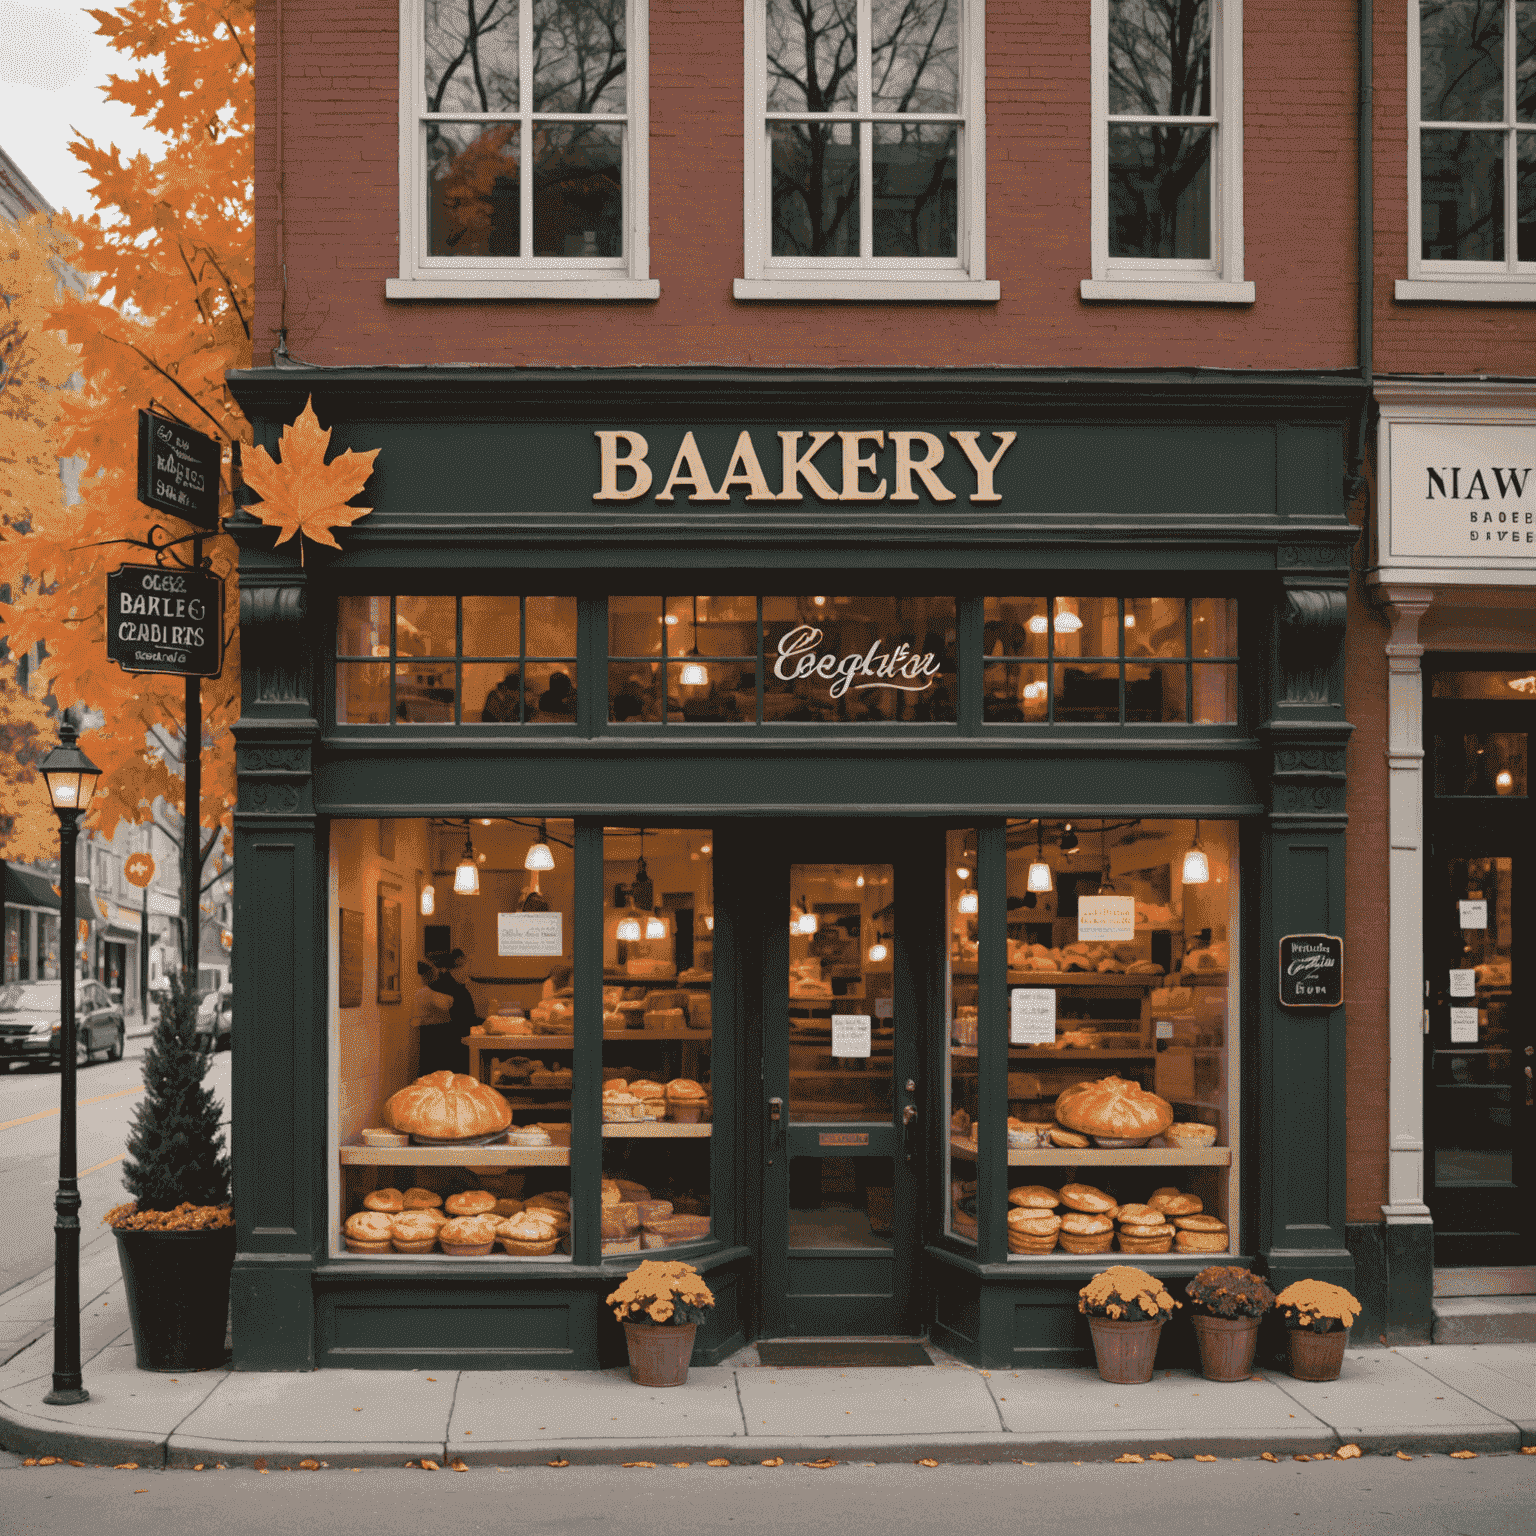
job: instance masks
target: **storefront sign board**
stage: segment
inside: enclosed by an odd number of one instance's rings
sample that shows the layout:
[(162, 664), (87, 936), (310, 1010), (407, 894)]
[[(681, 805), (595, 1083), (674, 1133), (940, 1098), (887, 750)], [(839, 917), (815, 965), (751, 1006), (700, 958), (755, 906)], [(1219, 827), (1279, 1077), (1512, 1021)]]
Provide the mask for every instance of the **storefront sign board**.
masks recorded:
[(1343, 962), (1343, 939), (1337, 936), (1321, 934), (1283, 936), (1279, 943), (1279, 1000), (1283, 1006), (1335, 1008), (1342, 1005)]
[(498, 957), (558, 957), (563, 955), (563, 912), (497, 913)]
[(139, 410), (137, 499), (154, 510), (170, 514), (206, 532), (218, 531), (221, 470), (221, 448), (217, 439), (144, 409)]
[(845, 1015), (833, 1014), (831, 1022), (831, 1054), (836, 1057), (851, 1058), (869, 1058), (872, 1053), (872, 1017), (868, 1015)]
[(1469, 998), (1476, 996), (1476, 978), (1475, 971), (1471, 969), (1451, 969), (1449, 973), (1449, 995), (1454, 998)]
[(1010, 990), (1010, 1045), (1054, 1045), (1056, 1040), (1057, 1006), (1057, 994), (1055, 988), (1015, 988)]
[(1458, 902), (1459, 925), (1462, 930), (1486, 930), (1488, 925), (1487, 916), (1487, 899), (1478, 900), (1462, 900)]
[(217, 678), (223, 667), (224, 582), (206, 572), (149, 566), (123, 566), (107, 575), (106, 655), (126, 672)]
[(1450, 1011), (1450, 1039), (1452, 1044), (1476, 1044), (1478, 1039), (1479, 1009), (1475, 1007), (1453, 1007)]
[(1128, 941), (1134, 938), (1135, 922), (1135, 897), (1115, 895), (1083, 895), (1078, 898), (1078, 927), (1077, 936), (1079, 941), (1110, 942)]

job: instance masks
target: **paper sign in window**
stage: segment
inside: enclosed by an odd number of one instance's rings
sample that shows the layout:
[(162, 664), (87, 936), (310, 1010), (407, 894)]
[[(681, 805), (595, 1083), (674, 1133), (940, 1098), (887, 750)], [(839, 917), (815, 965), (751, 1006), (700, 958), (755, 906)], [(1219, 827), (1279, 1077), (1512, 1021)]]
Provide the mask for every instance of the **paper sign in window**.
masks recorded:
[(1133, 939), (1135, 928), (1135, 901), (1133, 896), (1108, 895), (1082, 896), (1078, 898), (1078, 925), (1077, 936), (1079, 941), (1123, 941)]
[(893, 1005), (894, 999), (890, 997), (877, 997), (875, 1001), (875, 1017), (884, 1020), (890, 1020), (893, 1016)]
[(1451, 969), (1449, 973), (1449, 995), (1454, 998), (1470, 998), (1476, 996), (1476, 975), (1474, 969)]
[(872, 1019), (870, 1015), (843, 1015), (833, 1014), (831, 1022), (831, 1054), (836, 1057), (849, 1058), (869, 1058), (872, 1053)]
[(1479, 1010), (1475, 1007), (1451, 1007), (1450, 1012), (1450, 1039), (1452, 1044), (1476, 1044), (1478, 1037)]
[(1459, 916), (1459, 925), (1462, 930), (1486, 929), (1488, 925), (1488, 904), (1485, 898), (1477, 900), (1462, 900), (1458, 902)]
[(563, 955), (563, 913), (555, 912), (497, 913), (498, 957), (558, 957)]
[(1054, 1045), (1056, 1040), (1057, 1002), (1056, 990), (1051, 988), (1015, 988), (1010, 991), (1010, 1045)]

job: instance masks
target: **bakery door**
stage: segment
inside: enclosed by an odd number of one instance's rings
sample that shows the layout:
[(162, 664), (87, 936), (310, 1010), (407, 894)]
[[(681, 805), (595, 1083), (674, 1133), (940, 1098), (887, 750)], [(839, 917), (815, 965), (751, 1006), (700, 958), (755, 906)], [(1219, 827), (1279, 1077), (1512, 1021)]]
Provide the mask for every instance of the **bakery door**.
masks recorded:
[(915, 1197), (922, 1163), (915, 995), (902, 916), (899, 834), (815, 834), (805, 851), (816, 859), (778, 865), (769, 896), (764, 994), (764, 1329), (769, 1337), (909, 1334), (916, 1331), (915, 1279), (919, 1228)]

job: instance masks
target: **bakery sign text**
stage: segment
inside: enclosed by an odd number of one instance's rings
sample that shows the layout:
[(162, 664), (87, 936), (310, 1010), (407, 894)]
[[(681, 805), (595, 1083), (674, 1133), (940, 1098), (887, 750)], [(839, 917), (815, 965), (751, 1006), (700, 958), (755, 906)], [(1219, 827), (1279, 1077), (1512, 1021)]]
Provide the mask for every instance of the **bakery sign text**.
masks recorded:
[(1470, 543), (1510, 544), (1536, 544), (1536, 494), (1526, 503), (1525, 493), (1532, 466), (1520, 467), (1456, 465), (1425, 466), (1426, 479), (1425, 502), (1441, 500), (1464, 502)]
[(824, 632), (813, 625), (798, 625), (780, 638), (772, 668), (775, 677), (783, 681), (800, 681), (815, 677), (830, 680), (829, 695), (839, 700), (851, 689), (858, 691), (874, 688), (891, 688), (909, 692), (927, 691), (942, 665), (932, 652), (914, 652), (905, 641), (887, 649), (884, 639), (874, 641), (866, 652), (841, 655), (831, 652), (818, 654)]
[[(917, 482), (934, 502), (953, 502), (963, 490), (975, 504), (1001, 501), (994, 487), (995, 472), (1017, 435), (1014, 431), (992, 431), (993, 442), (983, 447), (978, 430), (955, 430), (946, 434), (959, 453), (951, 457), (943, 436), (925, 431), (846, 430), (779, 430), (778, 487), (771, 486), (750, 432), (741, 430), (728, 461), (715, 466), (716, 480), (692, 430), (686, 432), (654, 500), (667, 503), (683, 492), (689, 502), (729, 502), (739, 488), (747, 502), (798, 502), (804, 499), (802, 484), (821, 502), (918, 502)], [(600, 484), (592, 499), (598, 502), (633, 502), (650, 494), (659, 468), (649, 463), (650, 443), (639, 431), (596, 430), (600, 453)]]

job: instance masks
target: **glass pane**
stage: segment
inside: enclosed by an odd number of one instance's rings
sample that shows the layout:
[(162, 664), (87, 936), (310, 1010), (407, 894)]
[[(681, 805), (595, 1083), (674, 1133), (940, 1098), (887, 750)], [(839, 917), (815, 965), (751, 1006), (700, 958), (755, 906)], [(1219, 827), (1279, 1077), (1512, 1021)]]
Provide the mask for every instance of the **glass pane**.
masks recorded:
[(772, 161), (772, 255), (853, 258), (860, 254), (857, 126), (845, 123), (780, 123), (770, 125)]
[(1194, 668), (1193, 685), (1194, 699), (1193, 724), (1213, 724), (1234, 723), (1237, 718), (1237, 701), (1238, 679), (1236, 666), (1197, 664)]
[(1164, 0), (1109, 0), (1110, 114), (1157, 116), (1209, 115), (1211, 111), (1211, 28), (1209, 0), (1185, 0), (1173, 5)]
[(1503, 165), (1504, 136), (1497, 133), (1426, 131), (1421, 134), (1422, 212), (1422, 257), (1427, 260), (1503, 261), (1504, 255)]
[(1536, 118), (1536, 0), (1516, 0), (1516, 116), (1518, 121), (1529, 122)]
[[(1517, 260), (1524, 262), (1536, 262), (1536, 134), (1524, 133), (1517, 136)], [(1536, 73), (1536, 60), (1531, 66)]]
[(968, 892), (974, 896), (977, 876), (976, 833), (969, 829), (951, 829), (946, 835), (946, 906), (950, 928), (946, 980), (949, 1051), (947, 1060), (949, 1133), (945, 1143), (950, 1197), (946, 1214), (946, 1231), (964, 1241), (975, 1242), (977, 1229), (976, 1194), (979, 1097), (978, 1054), (978, 916), (962, 898)]
[(1057, 657), (1118, 657), (1121, 649), (1119, 604), (1117, 598), (1060, 596), (1054, 599), (1054, 650)]
[[(789, 931), (789, 1117), (792, 1122), (892, 1120), (894, 1016), (893, 1018), (894, 882), (891, 865), (791, 865)], [(864, 1018), (870, 1029), (869, 1055), (836, 1056), (832, 1052), (832, 1025), (835, 1014)]]
[(338, 599), (337, 652), (339, 656), (380, 656), (389, 654), (389, 598), (344, 596)]
[(767, 0), (768, 111), (851, 111), (857, 108), (856, 47), (856, 0)]
[(631, 661), (609, 664), (609, 720), (616, 722), (660, 722), (662, 718), (661, 664)]
[[(520, 600), (516, 597), (472, 595), (462, 598), (463, 654), (467, 656), (515, 656), (519, 650)], [(574, 640), (569, 649), (574, 652)]]
[(825, 597), (764, 598), (765, 719), (859, 722), (901, 721), (908, 722), (955, 720), (954, 654), (956, 624), (954, 598)]
[(1193, 654), (1197, 657), (1234, 657), (1238, 655), (1237, 604), (1234, 599), (1196, 598), (1193, 602)]
[(871, 0), (872, 109), (876, 112), (955, 112), (958, 107), (959, 17), (961, 0)]
[(1046, 600), (1041, 597), (1007, 598), (987, 597), (984, 606), (984, 656), (1046, 656), (1048, 623), (1046, 615)]
[(790, 1164), (790, 1205), (788, 1223), (788, 1246), (792, 1249), (891, 1249), (894, 1230), (894, 1170), (891, 1158), (794, 1157)]
[(1120, 716), (1120, 680), (1118, 664), (1081, 664), (1068, 666), (1057, 665), (1055, 669), (1054, 719), (1060, 721), (1101, 722), (1118, 723)]
[[(605, 914), (603, 1011), (604, 1179), (619, 1181), (618, 1200), (605, 1185), (603, 1253), (643, 1250), (698, 1240), (709, 1233), (713, 947), (712, 837), (702, 829), (647, 829), (631, 826), (604, 828), (603, 890), (618, 903)], [(637, 1239), (635, 1248), (609, 1246)]]
[(1527, 737), (1524, 732), (1438, 735), (1435, 741), (1435, 792), (1441, 795), (1523, 797), (1527, 794)]
[(665, 611), (670, 631), (668, 649), (671, 654), (750, 658), (756, 654), (757, 603), (755, 597), (668, 596)]
[[(577, 600), (573, 597), (529, 597), (526, 601), (526, 621), (527, 629), (525, 651), (528, 656), (557, 657), (573, 657), (577, 650)], [(468, 618), (466, 609), (466, 649), (468, 653)]]
[(533, 254), (542, 257), (592, 257), (615, 258), (622, 256), (622, 128), (619, 124), (583, 125), (536, 123), (533, 199)]
[(1436, 671), (1431, 674), (1432, 697), (1469, 699), (1536, 700), (1536, 671), (1527, 669), (1516, 671)]
[(754, 723), (756, 714), (755, 670), (752, 663), (697, 660), (686, 662), (673, 662), (668, 664), (668, 720), (698, 723)]
[(387, 663), (343, 664), (337, 667), (336, 707), (338, 724), (385, 724), (389, 718), (389, 676)]
[(464, 701), (462, 719), (465, 724), (485, 723), (490, 724), (518, 723), (521, 718), (521, 694), (518, 662), (466, 663), (463, 668)]
[[(608, 652), (611, 657), (638, 657), (661, 656), (663, 647), (664, 599), (660, 596), (648, 597), (612, 596), (608, 602)], [(675, 652), (678, 648), (675, 639), (668, 635), (668, 649)], [(671, 629), (675, 630), (678, 616), (673, 613)]]
[(1503, 116), (1504, 5), (1501, 0), (1419, 0), (1421, 52), (1421, 118), (1426, 121), (1500, 121)]
[(396, 649), (397, 656), (454, 656), (456, 652), (456, 599), (450, 596), (402, 595), (397, 596), (395, 606)]
[(1111, 256), (1208, 260), (1211, 255), (1211, 205), (1210, 160), (1212, 134), (1209, 128), (1111, 124), (1109, 131), (1110, 179), (1110, 252)]
[(1126, 675), (1126, 720), (1137, 722), (1180, 722), (1186, 719), (1186, 669), (1182, 664), (1151, 667), (1128, 665)]
[(1126, 657), (1183, 656), (1186, 651), (1185, 616), (1185, 601), (1179, 598), (1135, 598), (1126, 600), (1124, 623)]
[(519, 0), (467, 0), (424, 0), (426, 109), (430, 112), (504, 112), (518, 109), (518, 28)]
[(954, 257), (957, 253), (957, 207), (956, 130), (950, 125), (876, 125), (874, 129), (872, 237), (874, 257)]
[(452, 660), (442, 661), (419, 661), (397, 664), (395, 672), (395, 720), (402, 723), (452, 722), (454, 715), (455, 681), (455, 665)]
[(529, 661), (526, 665), (526, 694), (528, 717), (531, 721), (543, 723), (571, 722), (575, 719), (577, 697), (575, 688), (576, 665), (569, 661)]
[(534, 0), (532, 16), (533, 80), (533, 111), (623, 113), (626, 105), (626, 0)]
[(426, 126), (430, 205), (429, 254), (436, 256), (495, 255), (516, 256), (520, 254), (520, 153), (517, 123), (473, 124), (430, 122)]
[(984, 666), (984, 720), (993, 723), (1045, 722), (1047, 716), (1047, 669), (1044, 664), (1018, 663), (995, 663)]

